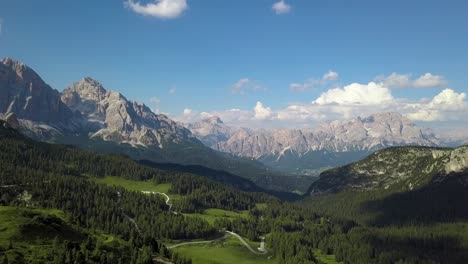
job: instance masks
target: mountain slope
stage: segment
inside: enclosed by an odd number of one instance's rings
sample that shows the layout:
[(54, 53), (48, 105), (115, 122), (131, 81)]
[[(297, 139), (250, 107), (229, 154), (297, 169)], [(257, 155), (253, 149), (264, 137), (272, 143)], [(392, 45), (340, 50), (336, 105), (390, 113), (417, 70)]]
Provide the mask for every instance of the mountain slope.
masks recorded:
[(188, 124), (187, 127), (190, 131), (206, 145), (211, 147), (217, 149), (218, 143), (226, 141), (239, 129), (225, 125), (223, 121), (217, 116), (213, 116), (194, 123)]
[(342, 167), (326, 171), (321, 174), (319, 180), (312, 184), (309, 192), (313, 195), (316, 194), (334, 192), (351, 189), (363, 191), (364, 190), (387, 189), (412, 190), (430, 182), (439, 181), (444, 181), (443, 177), (452, 173), (458, 173), (467, 172), (468, 168), (468, 145), (454, 149), (449, 149), (421, 147), (396, 147), (377, 151), (364, 160)]
[(149, 146), (159, 148), (163, 148), (166, 143), (180, 144), (181, 143), (192, 143), (197, 144), (198, 142), (187, 129), (179, 125), (164, 115), (158, 115), (152, 112), (146, 105), (127, 100), (123, 95), (117, 92), (108, 91), (97, 81), (87, 77), (78, 82), (73, 84), (63, 91), (61, 99), (71, 110), (80, 112), (88, 121), (90, 132), (93, 132), (92, 137), (96, 137), (120, 143), (128, 143), (132, 145), (136, 145)]
[(378, 151), (361, 161), (338, 168), (326, 171), (320, 175), (320, 179), (312, 184), (308, 192), (311, 197), (304, 203), (309, 207), (318, 212), (338, 217), (352, 219), (366, 225), (393, 225), (449, 223), (461, 221), (468, 221), (468, 212), (464, 209), (468, 201), (468, 145), (453, 149), (447, 148), (413, 147), (396, 147)]
[(53, 89), (43, 81), (37, 73), (26, 65), (10, 58), (4, 58), (0, 63), (0, 113), (7, 115), (13, 113), (20, 120), (19, 125), (23, 131), (29, 131), (31, 135), (48, 137), (51, 133), (57, 134), (61, 131), (80, 131), (81, 127), (83, 121), (80, 116), (72, 112), (66, 105), (62, 103), (59, 92)]

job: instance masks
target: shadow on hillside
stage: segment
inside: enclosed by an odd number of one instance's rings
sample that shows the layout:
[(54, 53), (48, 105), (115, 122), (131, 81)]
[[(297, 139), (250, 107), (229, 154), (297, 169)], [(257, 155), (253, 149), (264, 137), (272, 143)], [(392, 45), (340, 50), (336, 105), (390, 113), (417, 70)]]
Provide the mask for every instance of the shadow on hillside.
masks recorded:
[(364, 212), (373, 212), (378, 213), (378, 217), (374, 219), (375, 220), (369, 224), (378, 226), (393, 225), (420, 224), (429, 224), (441, 222), (445, 223), (468, 220), (468, 173), (452, 173), (446, 176), (438, 176), (434, 177), (434, 182), (421, 188), (412, 191), (400, 193), (396, 193), (379, 200), (366, 202), (361, 208)]
[(301, 196), (293, 193), (270, 190), (265, 189), (257, 185), (252, 181), (233, 174), (225, 171), (211, 169), (203, 166), (197, 165), (185, 165), (170, 163), (158, 163), (146, 160), (140, 160), (139, 163), (150, 167), (159, 169), (167, 171), (182, 173), (188, 173), (208, 178), (215, 181), (223, 183), (223, 184), (243, 191), (252, 192), (264, 192), (274, 196), (281, 199), (291, 201), (295, 201), (301, 199)]
[[(462, 246), (460, 239), (444, 235), (435, 235), (431, 234), (424, 237), (414, 237), (407, 235), (400, 237), (393, 235), (388, 236), (382, 235), (375, 235), (373, 234), (368, 237), (369, 242), (376, 251), (381, 252), (379, 257), (380, 263), (394, 263), (400, 260), (404, 260), (408, 263), (468, 263), (468, 251), (464, 248)], [(408, 256), (418, 256), (418, 260), (414, 259), (408, 259)]]

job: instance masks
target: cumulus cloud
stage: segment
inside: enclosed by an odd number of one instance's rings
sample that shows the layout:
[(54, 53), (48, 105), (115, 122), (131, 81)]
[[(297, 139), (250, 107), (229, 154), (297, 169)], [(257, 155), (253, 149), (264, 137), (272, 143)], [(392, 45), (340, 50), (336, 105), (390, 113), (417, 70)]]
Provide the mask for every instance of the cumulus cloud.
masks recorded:
[(322, 93), (320, 97), (313, 102), (320, 105), (331, 104), (359, 104), (368, 105), (379, 104), (387, 102), (393, 100), (393, 97), (389, 89), (379, 84), (371, 82), (366, 85), (362, 84), (354, 83), (344, 87), (343, 89), (339, 88), (330, 89), (326, 92)]
[(328, 84), (329, 84), (339, 79), (339, 77), (338, 73), (331, 70), (328, 71), (328, 72), (323, 75), (321, 79), (311, 78), (302, 83), (291, 83), (289, 87), (291, 91), (301, 92), (306, 91), (312, 90), (316, 88), (321, 88)]
[(273, 112), (270, 107), (266, 107), (259, 101), (257, 101), (256, 105), (254, 108), (254, 118), (258, 120), (267, 120), (272, 118), (273, 116)]
[(192, 114), (193, 112), (193, 110), (186, 108), (183, 110), (183, 115), (186, 116), (188, 116)]
[(433, 75), (430, 73), (426, 73), (414, 81), (413, 86), (419, 88), (425, 88), (436, 87), (444, 85), (445, 81), (443, 77), (438, 75)]
[(184, 111), (183, 115), (174, 117), (179, 120), (191, 120), (191, 122), (214, 115), (219, 117), (226, 123), (231, 125), (262, 128), (269, 127), (300, 127), (313, 126), (318, 123), (330, 120), (336, 120), (353, 118), (359, 116), (366, 116), (378, 112), (399, 112), (415, 122), (436, 122), (452, 122), (451, 124), (468, 124), (468, 105), (466, 93), (456, 91), (448, 88), (441, 91), (433, 97), (428, 99), (412, 100), (401, 98), (397, 98), (392, 95), (392, 90), (380, 83), (371, 82), (366, 84), (353, 83), (345, 86), (328, 90), (308, 103), (292, 103), (283, 108), (273, 109), (264, 105), (261, 101), (257, 101), (251, 110), (231, 109), (200, 113)]
[(289, 13), (291, 10), (291, 5), (287, 4), (284, 0), (280, 0), (280, 1), (275, 3), (272, 5), (272, 9), (273, 9), (275, 13), (279, 15)]
[(334, 81), (338, 79), (339, 77), (338, 73), (330, 70), (325, 74), (323, 75), (322, 80), (327, 81)]
[(444, 77), (439, 75), (434, 75), (430, 73), (426, 73), (415, 79), (412, 79), (412, 74), (399, 74), (394, 72), (388, 76), (380, 76), (376, 78), (376, 81), (382, 82), (385, 86), (393, 88), (427, 88), (438, 87), (443, 86), (446, 82)]
[(172, 88), (170, 89), (169, 89), (168, 93), (171, 94), (175, 94), (176, 92), (176, 88)]
[(468, 105), (465, 101), (466, 95), (465, 93), (458, 93), (451, 89), (444, 89), (430, 101), (426, 103), (413, 104), (409, 104), (406, 108), (410, 108), (414, 109), (413, 111), (408, 113), (408, 118), (419, 121), (439, 121), (456, 120), (463, 119), (468, 113)]
[(206, 117), (210, 116), (210, 114), (206, 113), (205, 112), (200, 113), (189, 108), (184, 108), (182, 112), (182, 113), (179, 114), (175, 116), (169, 115), (171, 117), (175, 120), (184, 123), (191, 123)]
[(154, 2), (143, 4), (139, 2), (135, 2), (134, 0), (127, 0), (124, 5), (129, 8), (135, 12), (142, 15), (148, 16), (152, 16), (157, 17), (163, 19), (171, 19), (179, 17), (188, 7), (186, 0), (154, 0)]
[(261, 91), (266, 91), (267, 89), (257, 81), (246, 78), (242, 78), (232, 85), (231, 85), (230, 89), (231, 93), (235, 94), (244, 95), (250, 92)]

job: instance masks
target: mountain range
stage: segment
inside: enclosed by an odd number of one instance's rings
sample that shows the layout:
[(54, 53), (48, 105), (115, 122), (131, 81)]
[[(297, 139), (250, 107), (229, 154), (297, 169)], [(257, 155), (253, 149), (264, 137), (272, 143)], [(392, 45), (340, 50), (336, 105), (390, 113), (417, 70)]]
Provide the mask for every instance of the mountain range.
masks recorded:
[(188, 129), (204, 143), (214, 149), (243, 157), (253, 158), (273, 168), (289, 171), (297, 171), (304, 173), (308, 170), (317, 170), (324, 167), (332, 167), (346, 164), (364, 157), (375, 151), (386, 147), (411, 145), (426, 146), (440, 146), (440, 141), (430, 130), (420, 128), (407, 118), (398, 113), (386, 112), (363, 117), (358, 117), (354, 119), (341, 121), (337, 120), (320, 124), (314, 128), (302, 129), (285, 129), (273, 130), (241, 128), (228, 126), (218, 117), (212, 117), (187, 125)]
[[(323, 123), (314, 128), (300, 129), (261, 130), (228, 126), (216, 116), (185, 126), (172, 120), (167, 116), (154, 113), (145, 105), (129, 100), (123, 94), (105, 89), (97, 80), (87, 77), (58, 92), (45, 83), (34, 71), (24, 64), (8, 58), (0, 62), (0, 204), (2, 208), (0, 259), (5, 263), (51, 262), (64, 263), (75, 258), (81, 263), (117, 263), (116, 256), (124, 263), (153, 263), (156, 257), (166, 263), (192, 263), (176, 256), (173, 250), (163, 245), (168, 242), (181, 241), (177, 246), (207, 242), (226, 249), (227, 234), (233, 234), (247, 245), (242, 236), (267, 246), (266, 260), (281, 263), (321, 263), (319, 256), (346, 263), (466, 263), (467, 258), (468, 202), (468, 146), (452, 148), (440, 146), (450, 141), (440, 139), (429, 130), (420, 128), (399, 113), (380, 113), (348, 120)], [(138, 260), (146, 250), (147, 261), (130, 261), (130, 257)], [(257, 259), (265, 251), (251, 249)], [(302, 174), (317, 174), (323, 170), (317, 179)], [(294, 190), (304, 191), (305, 195), (292, 194)], [(276, 198), (298, 200), (291, 203)], [(102, 154), (80, 149), (112, 153)], [(273, 169), (280, 169), (289, 173), (279, 173)], [(48, 144), (38, 140), (64, 144)], [(219, 232), (222, 237), (211, 240)], [(88, 255), (92, 262), (83, 260)]]
[(271, 170), (258, 161), (217, 151), (205, 146), (188, 129), (164, 115), (154, 113), (146, 105), (129, 100), (119, 92), (106, 90), (101, 83), (89, 77), (84, 78), (68, 87), (61, 93), (51, 87), (32, 69), (25, 64), (6, 57), (0, 64), (0, 118), (5, 120), (13, 127), (17, 127), (21, 133), (38, 140), (73, 145), (94, 151), (125, 154), (136, 160), (146, 160), (159, 163), (173, 163), (187, 165), (201, 165), (212, 169), (225, 171), (252, 180), (257, 184), (265, 188), (283, 191), (293, 189), (291, 178), (284, 180), (285, 175)]
[(399, 113), (379, 113), (366, 117), (323, 123), (313, 128), (303, 129), (281, 129), (271, 130), (234, 127), (224, 124), (220, 118), (215, 116), (193, 123), (185, 125), (174, 121), (165, 115), (152, 112), (150, 108), (144, 104), (129, 100), (121, 93), (108, 90), (98, 81), (90, 77), (86, 77), (59, 92), (51, 87), (32, 69), (25, 64), (6, 57), (0, 64), (0, 117), (29, 137), (40, 140), (73, 145), (94, 151), (126, 154), (135, 160), (146, 160), (162, 164), (200, 165), (215, 170), (223, 170), (250, 180), (261, 187), (279, 191), (306, 190), (320, 172), (327, 168), (343, 165), (363, 158), (375, 151), (386, 147), (411, 145), (426, 146), (441, 146), (441, 141), (429, 130), (420, 128)]

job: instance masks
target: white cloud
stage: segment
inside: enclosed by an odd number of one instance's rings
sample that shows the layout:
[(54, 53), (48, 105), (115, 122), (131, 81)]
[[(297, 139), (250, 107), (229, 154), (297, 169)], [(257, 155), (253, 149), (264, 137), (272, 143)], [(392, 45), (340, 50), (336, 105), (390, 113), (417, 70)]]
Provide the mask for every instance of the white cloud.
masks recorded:
[(183, 110), (183, 115), (186, 116), (190, 116), (193, 112), (193, 110), (186, 108)]
[(128, 0), (125, 2), (125, 6), (126, 6), (135, 12), (142, 15), (148, 16), (152, 16), (157, 17), (163, 19), (170, 19), (178, 17), (185, 11), (188, 7), (186, 0), (155, 0), (151, 3), (142, 4), (139, 2), (134, 2), (134, 0)]
[(256, 104), (256, 105), (254, 108), (254, 118), (258, 120), (267, 120), (272, 118), (273, 117), (273, 113), (270, 107), (264, 107), (262, 103), (259, 100)]
[(170, 89), (169, 89), (168, 93), (171, 94), (175, 94), (176, 92), (176, 88), (172, 88)]
[(408, 113), (408, 118), (419, 121), (436, 121), (459, 120), (465, 118), (468, 113), (468, 103), (465, 102), (466, 94), (464, 93), (458, 93), (451, 89), (444, 89), (429, 102), (425, 103), (415, 104), (409, 106), (414, 109), (412, 112)]
[(338, 73), (330, 70), (325, 74), (323, 75), (322, 80), (327, 81), (334, 81), (338, 80), (339, 76)]
[(373, 83), (375, 82), (371, 82), (366, 85), (362, 84), (354, 83), (344, 87), (343, 89), (339, 88), (330, 89), (326, 92), (321, 94), (322, 95), (313, 102), (320, 105), (331, 104), (357, 104), (368, 105), (379, 104), (387, 102), (393, 100), (393, 96), (391, 94), (389, 89), (379, 84)]
[(393, 88), (427, 88), (438, 87), (443, 86), (446, 82), (444, 76), (434, 75), (430, 73), (426, 73), (422, 75), (416, 79), (412, 79), (412, 74), (399, 74), (394, 72), (388, 76), (380, 76), (376, 78), (376, 80), (382, 82), (385, 86)]
[(231, 93), (235, 94), (244, 95), (250, 92), (261, 91), (266, 91), (267, 89), (262, 85), (256, 81), (246, 78), (244, 78), (239, 80), (230, 87), (230, 89)]
[(328, 120), (336, 120), (353, 118), (359, 116), (366, 116), (378, 112), (399, 112), (414, 121), (425, 122), (429, 125), (438, 122), (449, 122), (454, 125), (468, 124), (468, 105), (466, 93), (460, 92), (450, 89), (441, 90), (438, 94), (429, 99), (411, 100), (403, 98), (397, 98), (392, 95), (392, 90), (380, 83), (371, 82), (366, 84), (353, 83), (345, 86), (327, 90), (310, 103), (291, 103), (284, 108), (274, 109), (266, 106), (259, 100), (251, 110), (231, 109), (199, 113), (187, 110), (180, 116), (174, 117), (175, 119), (193, 122), (214, 115), (220, 117), (226, 124), (256, 128), (301, 127), (309, 127)]
[(289, 13), (291, 10), (291, 5), (287, 4), (284, 0), (280, 0), (280, 1), (273, 4), (272, 8), (275, 12), (275, 13), (280, 15), (283, 14)]
[(312, 90), (315, 88), (320, 88), (335, 81), (339, 79), (339, 77), (338, 73), (331, 70), (328, 71), (328, 72), (323, 75), (321, 79), (310, 78), (304, 82), (302, 83), (291, 83), (289, 87), (291, 91), (294, 91), (299, 92)]
[(426, 73), (414, 81), (413, 86), (414, 84), (414, 87), (422, 88), (437, 87), (442, 86), (445, 82), (444, 78), (442, 76), (434, 75), (430, 74), (432, 73)]

